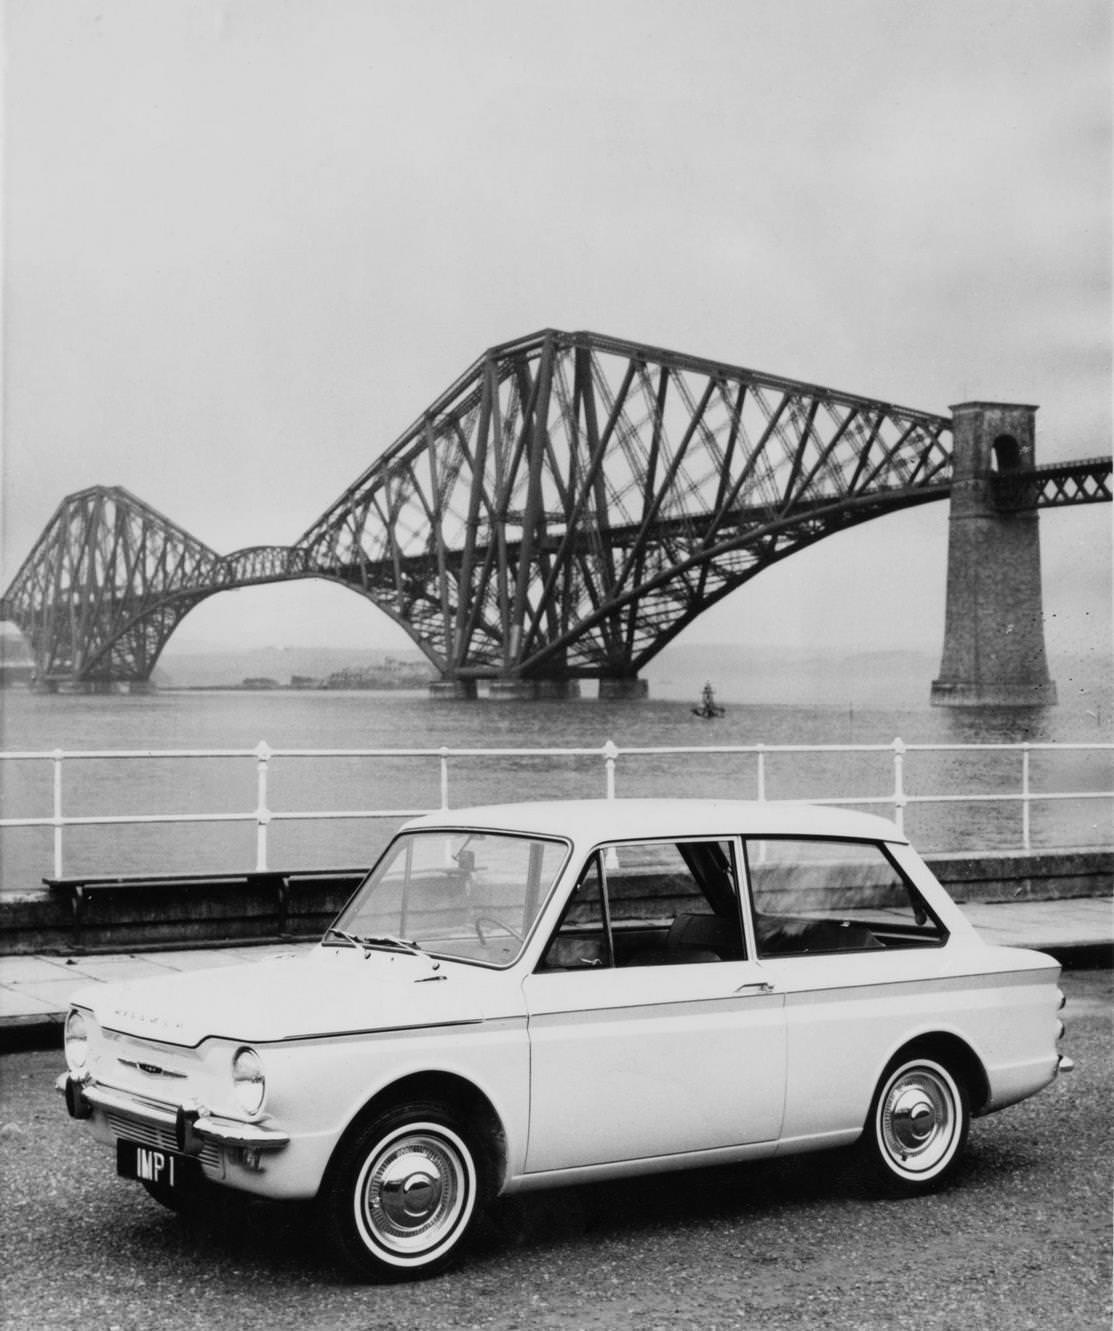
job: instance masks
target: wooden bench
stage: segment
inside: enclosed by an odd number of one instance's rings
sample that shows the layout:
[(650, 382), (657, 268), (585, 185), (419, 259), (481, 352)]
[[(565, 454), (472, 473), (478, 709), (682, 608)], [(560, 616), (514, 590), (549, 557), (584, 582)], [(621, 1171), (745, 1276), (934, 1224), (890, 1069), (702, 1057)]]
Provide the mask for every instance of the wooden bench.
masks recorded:
[(366, 875), (366, 868), (331, 870), (255, 871), (233, 874), (79, 876), (43, 879), (50, 894), (67, 912), (71, 930), (71, 945), (76, 948), (167, 946), (175, 943), (203, 943), (311, 937), (322, 932)]

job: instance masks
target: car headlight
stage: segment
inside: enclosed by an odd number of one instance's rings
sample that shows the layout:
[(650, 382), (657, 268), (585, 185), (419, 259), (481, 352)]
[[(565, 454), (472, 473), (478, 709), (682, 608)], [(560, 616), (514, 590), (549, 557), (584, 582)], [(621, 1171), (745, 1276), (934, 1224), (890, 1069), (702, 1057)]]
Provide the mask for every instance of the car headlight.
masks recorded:
[(88, 1061), (89, 1045), (89, 1022), (85, 1014), (77, 1009), (71, 1009), (66, 1018), (64, 1030), (64, 1049), (67, 1065), (71, 1072), (78, 1073), (85, 1069)]
[(240, 1106), (248, 1115), (256, 1115), (262, 1108), (266, 1093), (266, 1080), (262, 1061), (258, 1053), (250, 1047), (242, 1047), (235, 1054), (232, 1063), (233, 1091)]

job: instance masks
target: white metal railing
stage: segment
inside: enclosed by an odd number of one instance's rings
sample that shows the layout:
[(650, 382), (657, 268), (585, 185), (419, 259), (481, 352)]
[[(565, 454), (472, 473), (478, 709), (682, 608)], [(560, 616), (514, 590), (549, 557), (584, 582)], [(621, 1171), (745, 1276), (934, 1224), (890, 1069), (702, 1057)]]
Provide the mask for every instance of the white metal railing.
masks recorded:
[[(263, 740), (254, 749), (160, 750), (98, 750), (0, 751), (0, 762), (49, 762), (52, 766), (52, 810), (49, 816), (0, 818), (0, 828), (50, 828), (53, 832), (53, 878), (64, 876), (64, 829), (74, 827), (162, 824), (254, 823), (256, 828), (256, 869), (268, 869), (268, 829), (273, 822), (403, 818), (431, 811), (428, 807), (326, 810), (273, 810), (268, 803), (269, 766), (274, 759), (398, 758), (439, 762), (440, 808), (450, 808), (450, 761), (469, 758), (595, 758), (602, 762), (604, 797), (616, 798), (618, 761), (658, 756), (715, 755), (753, 757), (758, 800), (767, 801), (767, 764), (772, 756), (872, 753), (890, 754), (893, 787), (886, 794), (809, 797), (809, 802), (828, 805), (889, 806), (898, 828), (903, 827), (905, 810), (912, 805), (972, 803), (1021, 803), (1023, 850), (1031, 850), (1031, 809), (1036, 802), (1114, 800), (1114, 790), (1033, 791), (1030, 760), (1035, 752), (1113, 752), (1114, 743), (907, 744), (897, 737), (890, 744), (699, 746), (661, 746), (621, 748), (609, 740), (596, 747), (487, 748), (273, 749)], [(255, 808), (241, 812), (69, 815), (63, 809), (63, 769), (66, 762), (166, 759), (246, 759), (255, 759)], [(1020, 763), (1017, 791), (913, 794), (907, 789), (905, 765), (908, 755), (930, 753), (1017, 753)]]

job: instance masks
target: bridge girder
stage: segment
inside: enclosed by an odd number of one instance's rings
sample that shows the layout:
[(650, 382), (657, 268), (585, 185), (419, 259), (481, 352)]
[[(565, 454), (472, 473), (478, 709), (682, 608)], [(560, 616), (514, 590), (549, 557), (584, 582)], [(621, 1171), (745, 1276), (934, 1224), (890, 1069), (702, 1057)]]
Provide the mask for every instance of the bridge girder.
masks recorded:
[(0, 606), (2, 617), (17, 623), (31, 645), (38, 679), (47, 683), (67, 680), (97, 682), (147, 679), (163, 646), (185, 613), (205, 595), (221, 556), (152, 508), (120, 487), (91, 487), (63, 499), (7, 591)]
[(1002, 473), (992, 478), (990, 489), (993, 502), (1000, 511), (1007, 512), (1105, 502), (1111, 502), (1112, 458), (1089, 458), (1071, 462), (1047, 464), (1023, 471)]
[[(202, 599), (233, 587), (311, 577), (333, 579), (369, 598), (406, 630), (444, 677), (608, 677), (634, 674), (698, 614), (774, 562), (832, 533), (892, 511), (948, 497), (952, 478), (951, 419), (780, 377), (598, 335), (549, 331), (490, 349), (428, 407), (292, 546), (257, 547), (222, 556), (121, 488), (95, 487), (65, 498), (0, 603), (0, 615), (17, 623), (29, 638), (42, 682), (145, 680), (177, 623)], [(1035, 499), (1020, 477), (1003, 478), (1002, 504), (1080, 502), (1109, 496), (1109, 462), (1105, 482), (1073, 474), (1042, 477)]]
[(602, 676), (633, 673), (700, 611), (769, 563), (767, 527), (806, 529), (809, 510), (829, 509), (824, 534), (844, 525), (834, 510), (888, 494), (898, 506), (946, 496), (950, 471), (947, 418), (671, 352), (585, 333), (548, 332), (491, 350), (455, 382), (299, 540), (314, 567), (354, 584), (410, 628), (444, 676)]

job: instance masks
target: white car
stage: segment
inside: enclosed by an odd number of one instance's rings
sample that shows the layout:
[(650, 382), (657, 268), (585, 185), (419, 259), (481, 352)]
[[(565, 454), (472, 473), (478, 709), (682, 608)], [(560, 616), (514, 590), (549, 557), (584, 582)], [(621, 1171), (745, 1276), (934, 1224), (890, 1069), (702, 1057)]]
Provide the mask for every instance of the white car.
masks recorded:
[(76, 996), (65, 1026), (67, 1073), (58, 1080), (71, 1116), (90, 1120), (95, 1139), (115, 1148), (118, 1171), (170, 1206), (204, 1206), (218, 1186), (273, 1199), (316, 1199), (334, 1250), (361, 1275), (382, 1278), (433, 1274), (456, 1257), (482, 1209), (497, 1194), (857, 1144), (864, 1166), (886, 1189), (915, 1194), (938, 1186), (957, 1162), (972, 1118), (1002, 1109), (1046, 1087), (1071, 1061), (1061, 1055), (1059, 964), (1043, 953), (985, 945), (896, 827), (872, 816), (816, 807), (687, 800), (606, 800), (525, 804), (424, 815), (402, 828), (319, 945), (304, 955), (151, 980), (95, 985)]

